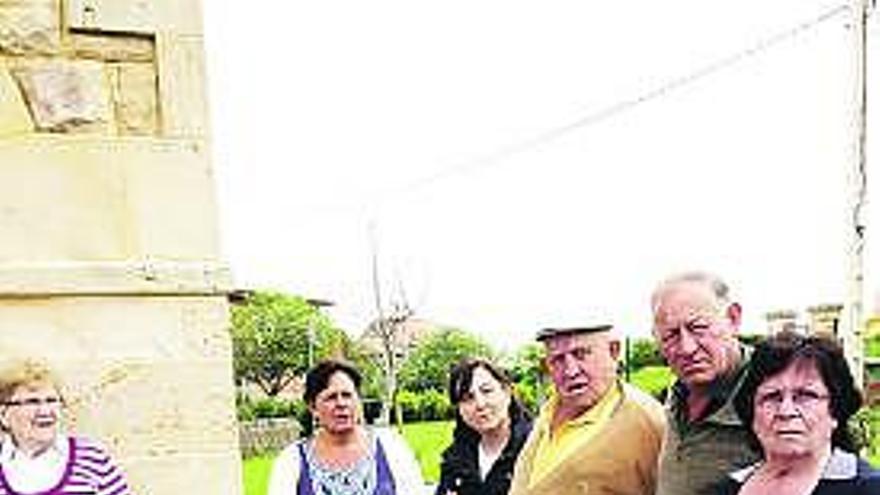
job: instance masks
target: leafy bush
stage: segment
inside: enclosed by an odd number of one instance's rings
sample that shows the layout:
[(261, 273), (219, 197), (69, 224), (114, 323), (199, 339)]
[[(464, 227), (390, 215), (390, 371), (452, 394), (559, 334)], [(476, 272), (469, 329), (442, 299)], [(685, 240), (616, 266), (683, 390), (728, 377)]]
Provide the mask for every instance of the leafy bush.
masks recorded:
[(417, 421), (423, 421), (446, 420), (452, 418), (454, 414), (453, 408), (445, 394), (433, 389), (429, 389), (419, 392), (414, 392), (407, 390), (402, 390), (398, 392), (397, 397), (398, 404), (400, 405), (404, 421), (408, 422)]
[(543, 402), (550, 395), (552, 387), (548, 381), (521, 381), (514, 384), (515, 393), (527, 410), (533, 415), (537, 415)]
[(880, 357), (880, 334), (875, 334), (865, 339), (865, 357)]
[(866, 407), (860, 410), (850, 421), (848, 425), (857, 443), (858, 447), (866, 449), (868, 457), (873, 458), (880, 456), (880, 407)]
[(665, 362), (656, 343), (653, 338), (635, 338), (629, 340), (628, 356), (625, 356), (625, 365), (631, 372), (649, 366), (663, 366)]
[(244, 421), (250, 421), (262, 418), (271, 418), (294, 417), (302, 420), (308, 413), (307, 407), (302, 400), (295, 401), (269, 397), (256, 399), (240, 396), (237, 399), (237, 412), (239, 420)]
[(410, 422), (417, 421), (419, 416), (419, 398), (417, 393), (406, 390), (398, 390), (396, 398), (397, 403), (400, 407), (404, 422)]

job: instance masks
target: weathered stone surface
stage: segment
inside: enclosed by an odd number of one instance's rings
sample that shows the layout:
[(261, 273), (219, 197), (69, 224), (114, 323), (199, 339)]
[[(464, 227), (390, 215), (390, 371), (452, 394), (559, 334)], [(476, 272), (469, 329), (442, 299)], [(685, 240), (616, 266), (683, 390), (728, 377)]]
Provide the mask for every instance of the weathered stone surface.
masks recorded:
[(64, 261), (0, 262), (0, 298), (26, 297), (35, 293), (56, 297), (95, 294), (127, 296), (147, 294), (151, 295), (200, 296), (233, 291), (233, 285), (229, 267), (217, 260), (158, 260), (145, 258), (125, 261)]
[(21, 134), (33, 131), (33, 126), (26, 105), (19, 88), (4, 64), (0, 61), (0, 136), (17, 134)]
[(161, 128), (164, 136), (189, 137), (199, 138), (207, 136), (208, 130), (205, 73), (202, 38), (198, 36), (180, 36), (168, 33), (157, 34), (157, 57), (159, 69), (159, 93), (162, 116)]
[(123, 32), (154, 33), (161, 31), (170, 31), (180, 34), (200, 34), (202, 30), (202, 16), (200, 2), (173, 0), (68, 0), (68, 7), (65, 11), (67, 16), (67, 25), (75, 29), (88, 29)]
[(59, 4), (58, 0), (0, 0), (0, 52), (15, 54), (50, 54), (59, 52), (61, 44), (61, 37)]
[(115, 31), (152, 33), (156, 31), (159, 24), (156, 13), (156, 1), (144, 0), (68, 0), (67, 16), (68, 26), (79, 29), (95, 29)]
[(153, 38), (149, 36), (121, 35), (96, 32), (72, 32), (68, 38), (71, 45), (71, 49), (75, 57), (114, 62), (152, 62), (155, 58), (155, 44)]
[(104, 64), (92, 61), (47, 60), (29, 63), (14, 69), (13, 73), (18, 79), (38, 129), (57, 132), (84, 132), (107, 131), (113, 123), (108, 82)]
[(0, 139), (0, 231), (4, 234), (0, 247), (0, 262), (79, 261), (144, 259), (209, 260), (219, 259), (213, 179), (207, 159), (207, 149), (183, 141), (136, 138), (121, 138), (87, 135), (36, 134), (30, 138)]
[(122, 135), (153, 135), (157, 133), (158, 127), (158, 81), (155, 66), (149, 63), (125, 63), (112, 65), (113, 95), (118, 132)]

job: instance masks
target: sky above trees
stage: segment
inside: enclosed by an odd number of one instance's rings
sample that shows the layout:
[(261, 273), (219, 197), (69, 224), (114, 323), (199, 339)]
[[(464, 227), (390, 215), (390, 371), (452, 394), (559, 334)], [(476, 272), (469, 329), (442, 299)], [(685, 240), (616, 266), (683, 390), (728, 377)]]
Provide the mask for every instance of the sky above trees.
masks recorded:
[[(849, 145), (851, 18), (842, 1), (804, 0), (713, 2), (693, 0), (610, 2), (524, 2), (456, 0), (429, 5), (402, 1), (252, 2), (205, 2), (206, 40), (224, 254), (240, 287), (269, 287), (334, 301), (333, 318), (356, 334), (375, 316), (372, 270), (375, 253), (384, 301), (406, 299), (420, 317), (478, 332), (503, 347), (515, 348), (546, 323), (611, 319), (627, 334), (646, 335), (650, 329), (649, 295), (657, 280), (675, 270), (702, 267), (729, 278), (743, 303), (749, 329), (763, 328), (763, 312), (844, 300), (846, 285), (846, 173)], [(868, 245), (868, 294), (877, 293), (878, 241)], [(870, 27), (872, 68), (878, 66), (878, 22), (875, 14)], [(880, 217), (876, 200), (870, 206), (869, 220)], [(872, 139), (868, 157), (880, 156)]]

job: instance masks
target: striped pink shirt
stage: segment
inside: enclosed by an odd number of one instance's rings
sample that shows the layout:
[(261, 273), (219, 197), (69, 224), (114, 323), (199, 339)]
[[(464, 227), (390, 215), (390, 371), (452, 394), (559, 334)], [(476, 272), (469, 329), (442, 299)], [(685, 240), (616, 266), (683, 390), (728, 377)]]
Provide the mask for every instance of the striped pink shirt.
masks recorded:
[(68, 437), (69, 446), (67, 463), (58, 484), (49, 490), (36, 493), (21, 493), (14, 490), (10, 485), (4, 472), (5, 466), (0, 465), (0, 495), (132, 495), (122, 473), (102, 447), (92, 441), (82, 438)]

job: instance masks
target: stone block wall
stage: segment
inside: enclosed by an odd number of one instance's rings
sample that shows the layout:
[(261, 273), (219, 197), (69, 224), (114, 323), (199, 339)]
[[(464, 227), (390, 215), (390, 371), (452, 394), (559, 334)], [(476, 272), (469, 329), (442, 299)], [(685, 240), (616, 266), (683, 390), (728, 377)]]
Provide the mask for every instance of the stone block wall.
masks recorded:
[(241, 494), (239, 441), (235, 410), (226, 294), (232, 289), (230, 272), (219, 255), (213, 176), (209, 156), (199, 0), (0, 0), (0, 233), (0, 359), (39, 355), (59, 369), (66, 383), (69, 428), (104, 442), (126, 471), (138, 495)]
[(293, 418), (264, 418), (240, 424), (240, 443), (243, 457), (277, 452), (299, 438), (302, 429), (298, 420)]
[[(109, 135), (156, 135), (160, 133), (156, 36), (154, 32), (125, 32), (97, 25), (78, 26), (73, 23), (77, 18), (66, 14), (74, 5), (55, 0), (0, 0), (0, 79), (14, 78), (22, 98), (6, 100), (0, 111), (23, 115), (26, 106), (28, 117), (5, 132), (24, 132), (93, 133)], [(96, 6), (79, 6), (94, 14)]]

